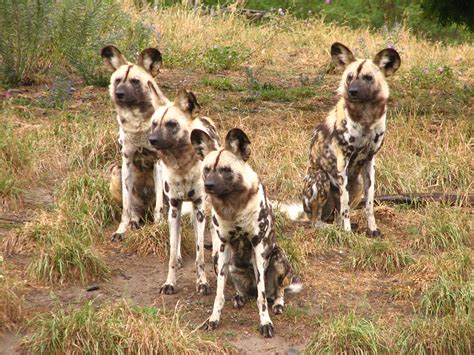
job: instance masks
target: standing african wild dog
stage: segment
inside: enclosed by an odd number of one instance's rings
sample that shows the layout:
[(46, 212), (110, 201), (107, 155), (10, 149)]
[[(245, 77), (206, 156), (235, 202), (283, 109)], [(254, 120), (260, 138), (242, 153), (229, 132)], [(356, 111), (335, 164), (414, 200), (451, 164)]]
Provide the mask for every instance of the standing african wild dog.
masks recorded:
[(358, 204), (361, 198), (363, 185), (369, 236), (378, 237), (380, 233), (374, 218), (374, 205), (375, 166), (374, 157), (383, 145), (386, 122), (386, 106), (389, 95), (389, 88), (385, 79), (396, 71), (402, 63), (399, 54), (393, 49), (385, 49), (379, 52), (373, 60), (356, 59), (351, 51), (345, 46), (339, 43), (334, 43), (331, 48), (331, 55), (334, 62), (344, 69), (338, 92), (342, 97), (323, 123), (316, 128), (311, 141), (309, 155), (310, 160), (307, 175), (304, 180), (303, 201), (304, 209), (315, 226), (324, 226), (324, 221), (335, 210), (339, 211), (344, 230), (351, 231), (349, 204)]
[(176, 270), (180, 247), (180, 220), (183, 201), (191, 201), (194, 207), (193, 220), (196, 242), (197, 291), (201, 294), (209, 294), (210, 290), (204, 268), (204, 241), (205, 219), (203, 203), (205, 198), (204, 185), (201, 176), (201, 162), (194, 150), (190, 139), (191, 129), (198, 128), (205, 131), (212, 139), (213, 147), (218, 147), (218, 138), (215, 127), (210, 119), (202, 117), (194, 118), (199, 111), (200, 107), (193, 93), (185, 90), (180, 90), (175, 101), (157, 109), (152, 120), (152, 132), (149, 138), (150, 144), (158, 151), (163, 163), (163, 170), (164, 192), (168, 199), (170, 205), (168, 217), (170, 234), (170, 255), (168, 275), (166, 282), (160, 289), (160, 293), (169, 294), (175, 293), (176, 281)]
[(236, 290), (233, 302), (235, 307), (239, 308), (243, 306), (247, 297), (257, 297), (260, 320), (260, 333), (265, 337), (272, 337), (275, 331), (268, 312), (267, 299), (275, 301), (272, 308), (275, 315), (283, 312), (285, 288), (295, 292), (300, 291), (301, 285), (294, 282), (292, 269), (283, 250), (276, 245), (272, 208), (266, 196), (265, 189), (257, 175), (247, 163), (250, 153), (250, 141), (242, 130), (235, 128), (228, 132), (224, 148), (216, 151), (211, 137), (203, 131), (195, 130), (191, 133), (191, 139), (197, 153), (203, 160), (202, 179), (212, 207), (213, 235), (213, 257), (217, 275), (217, 291), (212, 314), (203, 327), (207, 329), (217, 328), (224, 303), (224, 288), (228, 273)]
[(151, 127), (151, 118), (156, 109), (168, 102), (153, 79), (158, 73), (162, 61), (160, 52), (155, 48), (144, 49), (138, 57), (136, 64), (129, 63), (118, 49), (112, 45), (102, 48), (101, 54), (104, 61), (114, 72), (111, 77), (109, 91), (116, 108), (119, 127), (119, 143), (121, 147), (122, 161), (121, 169), (115, 168), (112, 175), (111, 188), (114, 196), (121, 197), (123, 210), (119, 227), (112, 236), (112, 240), (121, 240), (129, 227), (136, 229), (149, 210), (154, 207), (154, 218), (158, 221), (163, 205), (163, 197), (161, 179), (161, 173), (157, 154), (150, 144), (148, 139)]

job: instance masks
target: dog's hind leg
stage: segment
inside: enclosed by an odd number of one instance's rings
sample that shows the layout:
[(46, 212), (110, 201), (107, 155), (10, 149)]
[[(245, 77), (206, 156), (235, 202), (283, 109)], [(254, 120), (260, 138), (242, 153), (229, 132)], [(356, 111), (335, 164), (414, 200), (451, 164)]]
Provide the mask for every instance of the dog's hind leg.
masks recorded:
[(161, 161), (154, 163), (154, 175), (155, 193), (156, 197), (155, 201), (154, 216), (154, 222), (157, 223), (162, 217), (163, 209), (164, 205), (163, 190), (163, 185), (162, 170)]
[(375, 161), (373, 157), (363, 166), (362, 175), (364, 184), (365, 200), (365, 211), (368, 224), (368, 230), (367, 232), (370, 237), (380, 237), (381, 233), (377, 226), (375, 219), (374, 212), (374, 204), (375, 182)]
[(305, 177), (305, 184), (303, 192), (303, 206), (313, 226), (317, 228), (323, 228), (328, 225), (322, 221), (322, 213), (327, 201), (330, 188), (330, 182), (326, 173), (322, 170), (318, 170), (314, 173)]

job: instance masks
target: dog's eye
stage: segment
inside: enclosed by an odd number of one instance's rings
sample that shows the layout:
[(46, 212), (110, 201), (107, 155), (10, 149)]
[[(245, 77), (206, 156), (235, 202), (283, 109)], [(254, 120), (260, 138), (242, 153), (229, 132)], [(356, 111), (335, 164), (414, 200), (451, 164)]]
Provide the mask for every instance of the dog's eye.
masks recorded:
[(157, 123), (158, 122), (154, 121), (152, 123), (152, 129), (155, 129), (157, 125)]
[(121, 78), (116, 78), (115, 81), (116, 85), (117, 84), (121, 81)]
[(232, 173), (232, 169), (231, 168), (226, 166), (227, 167), (221, 167), (219, 170), (220, 173), (224, 175), (228, 175)]
[(138, 85), (140, 84), (140, 80), (139, 80), (135, 78), (134, 78), (129, 81), (133, 84), (131, 85)]
[(203, 168), (203, 172), (205, 176), (206, 175), (210, 172), (210, 168), (207, 166)]
[(368, 74), (366, 75), (364, 75), (363, 78), (364, 80), (369, 82), (373, 80), (373, 76)]
[(178, 125), (177, 121), (171, 120), (172, 121), (167, 121), (165, 124), (166, 128), (171, 129), (175, 129), (179, 126)]
[(353, 74), (351, 73), (350, 72), (347, 76), (347, 81), (350, 82), (353, 78)]

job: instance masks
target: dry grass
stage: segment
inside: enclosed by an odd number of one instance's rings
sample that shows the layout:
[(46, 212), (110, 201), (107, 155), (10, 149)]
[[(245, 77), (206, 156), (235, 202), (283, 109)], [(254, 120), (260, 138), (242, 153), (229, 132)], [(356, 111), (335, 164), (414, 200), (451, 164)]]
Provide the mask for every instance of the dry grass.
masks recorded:
[(30, 323), (32, 334), (24, 340), (23, 347), (28, 353), (36, 354), (66, 353), (70, 354), (89, 353), (115, 353), (134, 354), (143, 353), (147, 354), (158, 353), (193, 353), (210, 352), (215, 353), (224, 351), (215, 342), (203, 339), (196, 333), (192, 333), (181, 320), (182, 315), (179, 309), (169, 312), (153, 307), (142, 307), (134, 306), (123, 300), (115, 303), (97, 306), (90, 302), (77, 309), (60, 310), (52, 314), (43, 314), (33, 319)]
[(24, 300), (16, 281), (10, 276), (5, 274), (3, 257), (0, 255), (0, 331), (7, 329), (14, 329), (15, 324), (16, 324), (23, 320), (24, 316), (23, 307), (24, 309)]

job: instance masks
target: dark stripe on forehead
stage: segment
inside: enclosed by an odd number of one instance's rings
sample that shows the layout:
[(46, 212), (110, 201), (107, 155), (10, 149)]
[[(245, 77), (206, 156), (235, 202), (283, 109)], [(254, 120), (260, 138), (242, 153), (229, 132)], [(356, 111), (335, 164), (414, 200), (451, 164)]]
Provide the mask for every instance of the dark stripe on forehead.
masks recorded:
[(222, 149), (218, 154), (216, 158), (215, 165), (214, 163), (213, 171), (215, 171), (219, 162), (220, 157), (222, 153), (224, 150)]
[(157, 97), (159, 97), (158, 93), (156, 89), (151, 81), (148, 81), (148, 85), (149, 87), (154, 93)]
[(160, 120), (160, 123), (159, 125), (161, 128), (163, 120), (168, 111), (169, 107), (168, 109), (167, 107), (163, 114)]
[(127, 69), (126, 75), (125, 76), (123, 80), (124, 81), (126, 81), (128, 77), (130, 69), (131, 69), (132, 65), (129, 65)]
[(364, 64), (365, 64), (366, 60), (363, 60), (361, 64), (359, 66), (357, 70), (356, 77), (357, 78), (358, 78)]

